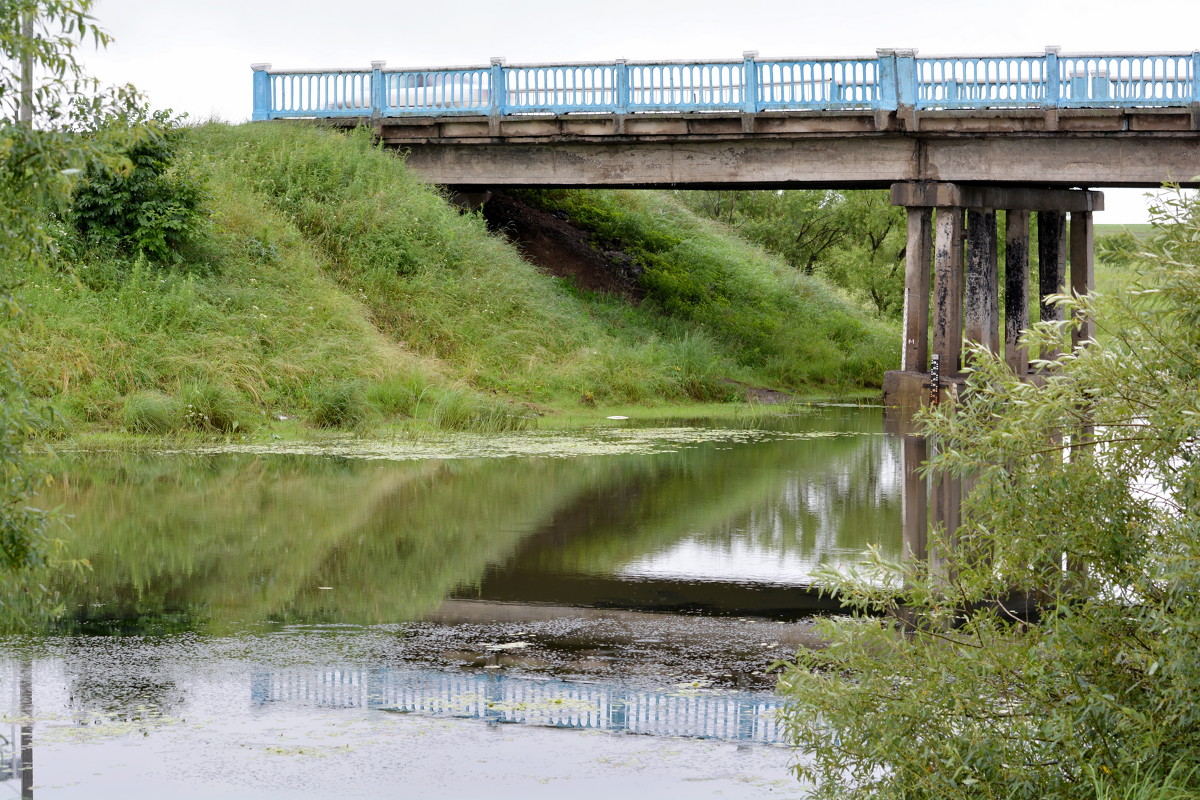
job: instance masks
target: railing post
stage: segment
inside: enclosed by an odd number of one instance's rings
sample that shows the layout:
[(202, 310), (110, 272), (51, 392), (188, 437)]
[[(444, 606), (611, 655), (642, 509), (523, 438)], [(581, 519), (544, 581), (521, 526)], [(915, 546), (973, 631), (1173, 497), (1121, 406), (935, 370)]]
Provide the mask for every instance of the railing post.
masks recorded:
[(1062, 101), (1059, 59), (1060, 46), (1055, 45), (1045, 47), (1045, 87), (1044, 106), (1049, 109), (1058, 107)]
[(507, 103), (504, 67), (506, 61), (504, 57), (492, 57), (490, 61), (491, 65), (491, 114), (498, 117), (504, 115)]
[(490, 100), (489, 123), (489, 135), (497, 137), (500, 133), (500, 120), (504, 113), (507, 103), (504, 68), (505, 62), (505, 57), (491, 57), (490, 62)]
[(383, 60), (371, 61), (371, 77), (370, 81), (371, 103), (371, 119), (380, 119), (383, 115), (386, 96), (384, 77), (382, 71), (386, 64)]
[(904, 120), (908, 129), (913, 131), (917, 130), (918, 80), (918, 74), (916, 56), (918, 51), (914, 49), (898, 49), (894, 51), (896, 63), (895, 71), (896, 79), (896, 105), (897, 117)]
[(1200, 50), (1193, 51), (1191, 60), (1192, 74), (1192, 93), (1190, 106), (1191, 110), (1192, 126), (1194, 130), (1200, 130)]
[(758, 55), (758, 51), (743, 51), (743, 114), (756, 114), (758, 110), (758, 79), (755, 59)]
[(250, 65), (253, 72), (253, 106), (252, 121), (264, 121), (271, 119), (271, 77), (268, 71), (271, 67), (271, 63), (254, 63)]
[(614, 123), (613, 134), (623, 136), (626, 117), (630, 101), (629, 73), (626, 59), (617, 59), (614, 68)]
[(877, 49), (877, 69), (878, 95), (875, 105), (876, 111), (898, 111), (897, 61), (895, 49)]
[(615, 111), (618, 115), (627, 113), (630, 96), (628, 76), (628, 68), (626, 59), (617, 59), (615, 63), (614, 75), (615, 87)]

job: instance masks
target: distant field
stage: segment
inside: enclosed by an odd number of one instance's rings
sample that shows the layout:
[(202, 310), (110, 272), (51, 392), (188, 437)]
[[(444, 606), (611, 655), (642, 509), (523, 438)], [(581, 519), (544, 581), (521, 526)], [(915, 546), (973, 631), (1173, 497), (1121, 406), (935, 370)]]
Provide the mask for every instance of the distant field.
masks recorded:
[(1095, 235), (1100, 236), (1113, 234), (1123, 232), (1128, 232), (1140, 238), (1148, 236), (1153, 231), (1153, 226), (1149, 223), (1133, 223), (1131, 224), (1099, 224), (1095, 225)]

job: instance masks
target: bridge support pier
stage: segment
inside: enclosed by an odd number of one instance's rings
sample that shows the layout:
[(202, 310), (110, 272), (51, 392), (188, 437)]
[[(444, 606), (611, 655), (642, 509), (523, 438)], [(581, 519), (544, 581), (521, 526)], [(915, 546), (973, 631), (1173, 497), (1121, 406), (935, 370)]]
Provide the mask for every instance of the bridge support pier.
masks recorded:
[[(1080, 294), (1092, 290), (1094, 271), (1092, 212), (1103, 209), (1103, 194), (1093, 191), (934, 182), (905, 182), (892, 185), (892, 203), (908, 209), (908, 238), (901, 370), (887, 372), (884, 383), (884, 404), (914, 410), (934, 398), (953, 401), (963, 385), (963, 341), (982, 345), (994, 353), (1003, 353), (1006, 362), (1017, 375), (1030, 375), (1028, 354), (1019, 342), (1020, 332), (1028, 327), (1030, 214), (1037, 211), (1040, 314), (1042, 320), (1056, 319), (1061, 310), (1045, 301), (1046, 296), (1071, 290)], [(1004, 334), (1001, 338), (997, 211), (1005, 211)], [(1076, 345), (1092, 336), (1091, 322), (1085, 320), (1073, 339)], [(1070, 282), (1067, 278), (1067, 220), (1070, 214)], [(937, 386), (933, 386), (931, 356), (938, 357)], [(931, 262), (933, 283), (931, 316), (930, 290)], [(1055, 357), (1057, 353), (1041, 353), (1041, 357)]]

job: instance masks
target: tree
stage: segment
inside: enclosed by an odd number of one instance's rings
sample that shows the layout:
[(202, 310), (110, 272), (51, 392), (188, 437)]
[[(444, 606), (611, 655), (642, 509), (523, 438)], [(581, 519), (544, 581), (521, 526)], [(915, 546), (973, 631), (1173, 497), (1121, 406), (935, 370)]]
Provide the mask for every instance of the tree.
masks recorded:
[(837, 207), (838, 222), (846, 232), (840, 243), (829, 255), (822, 274), (859, 297), (868, 300), (880, 315), (898, 318), (903, 310), (906, 239), (906, 222), (904, 209), (892, 205), (887, 192), (858, 191), (846, 193)]
[[(877, 557), (860, 573), (822, 576), (855, 614), (821, 624), (828, 647), (799, 655), (780, 682), (792, 700), (785, 722), (803, 756), (798, 770), (829, 798), (1195, 798), (1200, 786), (1200, 490), (1200, 205), (1177, 196), (1157, 209), (1148, 270), (1137, 289), (1115, 298), (1060, 297), (1058, 303), (1097, 320), (1100, 339), (1072, 353), (1066, 334), (1071, 322), (1042, 324), (1026, 335), (1028, 342), (1063, 348), (1066, 356), (1044, 364), (1045, 385), (1022, 383), (987, 351), (972, 350), (968, 392), (956, 407), (925, 414), (922, 425), (936, 448), (929, 467), (973, 481), (959, 531), (935, 533), (934, 544), (947, 559), (938, 570), (918, 561), (887, 563)], [(1029, 622), (997, 598), (1028, 597), (1037, 600), (1041, 618)]]
[(684, 193), (684, 198), (693, 210), (732, 226), (739, 235), (781, 256), (792, 266), (808, 275), (816, 272), (872, 306), (880, 315), (898, 317), (902, 309), (906, 229), (903, 209), (891, 205), (888, 193), (877, 191), (836, 192), (821, 190), (793, 190), (785, 191), (709, 191)]
[(89, 15), (93, 0), (0, 0), (0, 481), (0, 626), (19, 624), (27, 611), (44, 609), (46, 598), (36, 593), (37, 582), (27, 580), (33, 571), (45, 564), (50, 548), (46, 515), (31, 505), (31, 498), (44, 476), (30, 464), (26, 443), (40, 421), (8, 357), (13, 318), (21, 313), (13, 278), (15, 265), (47, 266), (53, 257), (53, 239), (47, 224), (48, 213), (65, 203), (71, 192), (74, 175), (96, 163), (118, 168), (123, 162), (106, 137), (80, 137), (73, 131), (92, 120), (120, 112), (136, 99), (131, 87), (102, 94), (85, 76), (75, 56), (75, 48), (86, 39), (104, 45), (110, 40)]

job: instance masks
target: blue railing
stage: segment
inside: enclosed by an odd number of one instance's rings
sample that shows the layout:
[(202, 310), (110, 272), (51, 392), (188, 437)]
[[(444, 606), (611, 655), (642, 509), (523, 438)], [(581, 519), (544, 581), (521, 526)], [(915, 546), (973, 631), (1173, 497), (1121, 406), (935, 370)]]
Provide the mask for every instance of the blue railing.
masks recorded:
[(1064, 55), (1049, 47), (1044, 54), (918, 57), (915, 50), (878, 50), (875, 58), (766, 59), (748, 51), (740, 61), (619, 61), (591, 64), (508, 65), (496, 58), (490, 66), (386, 69), (384, 62), (373, 62), (370, 70), (272, 70), (269, 64), (254, 64), (254, 120), (294, 117), (412, 117), (593, 113), (620, 114), (647, 112), (874, 111), (1033, 108), (1100, 108), (1175, 107), (1200, 105), (1200, 53)]

